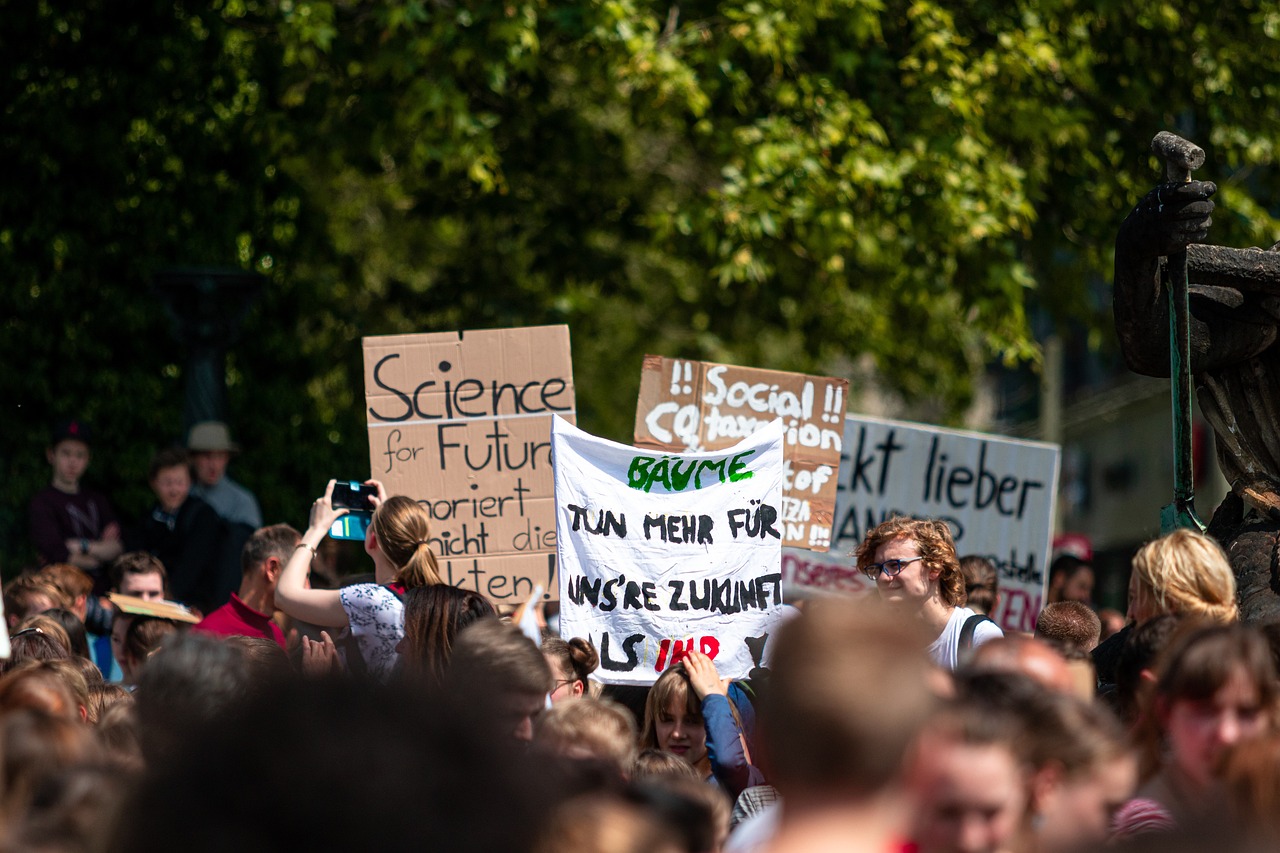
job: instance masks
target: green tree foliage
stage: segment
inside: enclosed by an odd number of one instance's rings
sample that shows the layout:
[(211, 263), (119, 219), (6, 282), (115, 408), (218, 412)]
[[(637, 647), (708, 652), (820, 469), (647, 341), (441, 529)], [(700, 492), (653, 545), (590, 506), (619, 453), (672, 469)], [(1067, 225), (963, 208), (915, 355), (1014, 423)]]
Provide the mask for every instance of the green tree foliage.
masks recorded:
[(267, 283), (229, 360), (231, 422), (248, 451), (236, 475), (261, 494), (267, 515), (301, 524), (308, 498), (326, 478), (365, 471), (360, 339), (363, 335), (545, 323), (571, 325), (581, 420), (590, 430), (629, 437), (641, 355), (650, 352), (772, 367), (878, 376), (925, 417), (953, 420), (971, 399), (973, 377), (987, 363), (1035, 360), (1026, 314), (1031, 302), (1094, 323), (1099, 341), (1110, 338), (1108, 313), (1086, 285), (1107, 278), (1115, 227), (1158, 172), (1146, 146), (1156, 130), (1176, 129), (1208, 149), (1203, 176), (1221, 182), (1216, 240), (1269, 246), (1277, 227), (1267, 209), (1278, 196), (1273, 161), (1280, 13), (1255, 3), (1018, 1), (965, 3), (853, 0), (650, 3), (643, 0), (357, 3), (280, 0), (0, 3), (1, 149), (10, 177), (0, 191), (0, 342), (11, 476), (0, 514), (10, 569), (23, 553), (24, 503), (47, 475), (41, 453), (52, 418), (77, 413), (99, 426), (94, 476), (135, 517), (149, 502), (142, 475), (151, 450), (181, 435), (183, 350), (149, 285), (154, 271), (171, 264), (231, 264), (262, 273)]

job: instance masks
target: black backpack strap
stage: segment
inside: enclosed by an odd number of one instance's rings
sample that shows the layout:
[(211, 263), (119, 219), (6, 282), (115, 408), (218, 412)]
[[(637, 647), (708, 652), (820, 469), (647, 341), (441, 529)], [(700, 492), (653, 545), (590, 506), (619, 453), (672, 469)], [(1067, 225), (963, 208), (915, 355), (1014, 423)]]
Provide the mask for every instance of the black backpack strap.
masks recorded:
[(984, 622), (994, 622), (987, 615), (976, 613), (966, 619), (962, 626), (957, 647), (959, 651), (967, 650), (973, 648), (973, 639), (977, 626)]

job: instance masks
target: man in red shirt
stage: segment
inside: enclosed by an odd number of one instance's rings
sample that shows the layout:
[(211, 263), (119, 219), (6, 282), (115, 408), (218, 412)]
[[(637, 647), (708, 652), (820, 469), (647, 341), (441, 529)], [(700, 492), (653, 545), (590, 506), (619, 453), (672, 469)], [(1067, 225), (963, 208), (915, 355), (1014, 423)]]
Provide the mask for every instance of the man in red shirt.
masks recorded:
[(212, 612), (192, 629), (214, 635), (259, 637), (273, 640), (283, 648), (286, 644), (282, 631), (272, 620), (276, 582), (284, 565), (302, 537), (293, 527), (285, 524), (278, 524), (256, 530), (245, 544), (241, 557), (242, 578), (238, 593), (232, 593), (230, 600)]

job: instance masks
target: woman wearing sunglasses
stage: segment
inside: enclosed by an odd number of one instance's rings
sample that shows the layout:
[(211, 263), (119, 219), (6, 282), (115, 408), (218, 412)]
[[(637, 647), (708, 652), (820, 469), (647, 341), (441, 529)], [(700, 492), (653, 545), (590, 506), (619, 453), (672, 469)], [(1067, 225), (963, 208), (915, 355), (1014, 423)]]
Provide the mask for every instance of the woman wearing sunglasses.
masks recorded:
[(889, 519), (870, 531), (856, 552), (857, 568), (874, 581), (881, 601), (890, 608), (921, 621), (929, 636), (936, 638), (929, 647), (930, 656), (941, 667), (954, 671), (967, 650), (1004, 635), (994, 622), (966, 607), (966, 587), (950, 530), (945, 522), (897, 516)]

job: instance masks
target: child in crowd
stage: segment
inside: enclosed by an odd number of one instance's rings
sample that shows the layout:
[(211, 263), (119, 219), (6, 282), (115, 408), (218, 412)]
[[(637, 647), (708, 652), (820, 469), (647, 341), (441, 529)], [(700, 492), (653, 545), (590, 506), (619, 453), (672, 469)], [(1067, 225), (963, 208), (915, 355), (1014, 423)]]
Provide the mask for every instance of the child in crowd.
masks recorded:
[(206, 613), (222, 605), (229, 596), (221, 597), (221, 552), (223, 540), (223, 525), (215, 511), (201, 499), (191, 494), (191, 476), (186, 452), (177, 448), (168, 448), (155, 453), (150, 464), (148, 481), (156, 498), (156, 504), (125, 539), (129, 551), (143, 551), (154, 555), (166, 568), (174, 599)]
[(746, 787), (763, 783), (764, 776), (751, 762), (738, 711), (734, 708), (712, 660), (698, 650), (691, 650), (683, 660), (663, 673), (651, 688), (645, 706), (640, 745), (642, 749), (657, 749), (677, 755), (693, 767), (702, 779), (715, 780), (735, 799)]
[(121, 529), (110, 503), (104, 495), (84, 487), (81, 482), (91, 460), (90, 444), (91, 430), (83, 421), (73, 419), (59, 422), (54, 429), (45, 455), (53, 471), (50, 484), (34, 496), (29, 507), (30, 537), (42, 564), (68, 562), (91, 573), (100, 593), (106, 590), (105, 566), (122, 552)]

